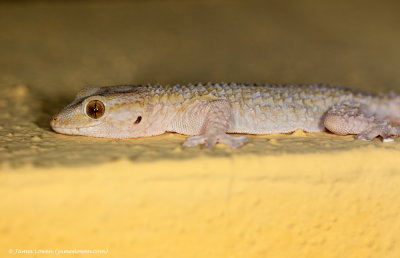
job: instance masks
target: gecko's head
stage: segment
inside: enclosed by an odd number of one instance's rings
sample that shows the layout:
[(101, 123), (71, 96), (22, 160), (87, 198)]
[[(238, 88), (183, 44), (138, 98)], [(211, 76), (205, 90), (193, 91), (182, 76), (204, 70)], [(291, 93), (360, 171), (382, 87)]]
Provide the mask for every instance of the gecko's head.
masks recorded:
[(52, 117), (50, 124), (53, 130), (60, 133), (74, 135), (81, 135), (99, 137), (120, 138), (148, 136), (148, 131), (151, 121), (146, 121), (145, 116), (146, 110), (143, 104), (140, 100), (140, 95), (131, 91), (128, 93), (122, 91), (122, 87), (104, 87), (102, 88), (88, 88), (80, 91), (73, 102), (65, 107), (57, 114)]

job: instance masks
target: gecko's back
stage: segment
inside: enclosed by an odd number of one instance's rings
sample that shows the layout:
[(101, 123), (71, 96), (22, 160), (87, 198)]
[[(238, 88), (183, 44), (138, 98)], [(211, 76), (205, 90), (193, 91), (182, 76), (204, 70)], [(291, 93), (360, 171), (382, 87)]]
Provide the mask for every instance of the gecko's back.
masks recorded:
[[(322, 122), (324, 114), (335, 104), (343, 102), (347, 100), (356, 100), (368, 104), (375, 96), (360, 91), (352, 90), (340, 87), (335, 87), (324, 85), (302, 85), (304, 86), (283, 85), (220, 83), (200, 84), (177, 85), (171, 86), (153, 85), (139, 86), (141, 91), (146, 92), (150, 102), (161, 102), (167, 105), (171, 105), (179, 110), (183, 106), (187, 105), (195, 100), (212, 100), (223, 99), (228, 101), (231, 106), (231, 118), (229, 122), (228, 133), (235, 133), (264, 134), (289, 132), (300, 129), (310, 132), (322, 131), (325, 129)], [(132, 91), (139, 89), (133, 86)]]

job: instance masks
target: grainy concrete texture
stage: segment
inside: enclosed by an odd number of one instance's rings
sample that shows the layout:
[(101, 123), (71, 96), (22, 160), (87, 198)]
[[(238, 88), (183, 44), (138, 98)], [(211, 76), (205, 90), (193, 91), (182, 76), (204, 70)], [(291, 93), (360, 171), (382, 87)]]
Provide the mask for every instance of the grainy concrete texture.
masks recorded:
[[(400, 163), (400, 140), (390, 143), (357, 141), (351, 136), (337, 136), (327, 133), (306, 134), (300, 131), (287, 135), (252, 136), (249, 143), (236, 151), (221, 145), (213, 151), (205, 151), (200, 148), (183, 149), (180, 144), (186, 137), (172, 133), (152, 138), (119, 140), (60, 135), (51, 131), (48, 124), (49, 117), (70, 101), (79, 89), (91, 85), (101, 86), (123, 84), (159, 83), (168, 84), (206, 81), (285, 83), (326, 83), (377, 92), (400, 91), (400, 5), (395, 1), (321, 1), (317, 0), (283, 1), (180, 1), (44, 1), (0, 1), (0, 257), (245, 257), (387, 258), (400, 256)], [(61, 251), (104, 250), (104, 254), (57, 254)]]

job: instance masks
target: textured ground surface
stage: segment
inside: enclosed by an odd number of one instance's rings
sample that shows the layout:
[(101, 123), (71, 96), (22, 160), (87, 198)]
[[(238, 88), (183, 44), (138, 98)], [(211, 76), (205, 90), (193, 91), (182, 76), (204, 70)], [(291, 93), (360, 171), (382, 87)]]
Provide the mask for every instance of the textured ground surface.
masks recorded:
[[(55, 249), (106, 249), (108, 254), (81, 254), (73, 257), (97, 256), (102, 257), (400, 257), (400, 206), (398, 202), (400, 179), (400, 140), (391, 143), (355, 141), (351, 136), (341, 137), (325, 133), (259, 136), (250, 138), (250, 142), (236, 151), (219, 145), (215, 151), (204, 151), (199, 148), (183, 149), (179, 146), (185, 136), (170, 134), (145, 139), (115, 140), (58, 135), (51, 131), (48, 124), (50, 116), (70, 101), (80, 88), (90, 85), (138, 84), (159, 82), (164, 84), (215, 81), (286, 83), (331, 83), (375, 92), (400, 91), (400, 27), (399, 4), (394, 2), (335, 1), (304, 1), (231, 2), (191, 1), (143, 1), (111, 4), (93, 1), (82, 3), (69, 2), (22, 3), (0, 2), (0, 221), (0, 257), (19, 251), (49, 250), (52, 254), (42, 254), (37, 257), (53, 257)], [(34, 254), (13, 254), (32, 258)]]

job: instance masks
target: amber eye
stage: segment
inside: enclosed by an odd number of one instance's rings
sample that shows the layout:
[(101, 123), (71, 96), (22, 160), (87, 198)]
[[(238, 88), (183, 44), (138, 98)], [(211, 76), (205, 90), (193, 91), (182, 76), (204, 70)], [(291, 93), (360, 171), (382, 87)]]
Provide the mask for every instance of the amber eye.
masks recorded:
[(91, 100), (86, 106), (86, 113), (89, 117), (94, 119), (98, 119), (104, 115), (105, 109), (104, 103), (98, 100)]

